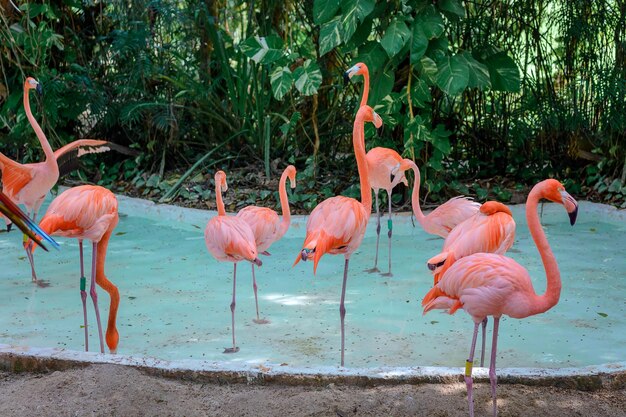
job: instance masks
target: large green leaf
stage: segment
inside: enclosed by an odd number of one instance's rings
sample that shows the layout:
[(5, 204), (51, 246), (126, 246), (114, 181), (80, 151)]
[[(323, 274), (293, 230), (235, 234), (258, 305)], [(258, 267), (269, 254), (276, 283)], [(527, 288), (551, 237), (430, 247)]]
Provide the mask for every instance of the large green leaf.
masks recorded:
[(385, 71), (379, 71), (373, 76), (370, 91), (370, 95), (368, 101), (369, 103), (373, 103), (372, 106), (381, 101), (386, 96), (390, 93), (393, 88), (395, 80), (395, 72), (391, 69)]
[(341, 16), (342, 40), (348, 41), (356, 31), (359, 22), (363, 22), (368, 15), (374, 10), (375, 4), (375, 0), (347, 0), (342, 2), (341, 8), (342, 8)]
[(441, 37), (430, 40), (425, 55), (438, 62), (440, 60), (449, 55), (448, 50), (448, 41), (446, 37)]
[(430, 89), (425, 81), (419, 78), (413, 78), (412, 81), (411, 89), (410, 91), (412, 104), (417, 106), (421, 108), (425, 108), (424, 103), (429, 102), (432, 98)]
[(422, 76), (421, 78), (431, 85), (435, 84), (437, 79), (437, 75), (438, 71), (437, 64), (431, 58), (424, 56), (420, 60), (419, 65)]
[(491, 87), (490, 75), (487, 66), (481, 63), (474, 58), (471, 53), (467, 52), (460, 54), (467, 62), (469, 72), (469, 76), (468, 87), (473, 88), (478, 88), (482, 90), (487, 89)]
[(320, 56), (322, 56), (337, 46), (342, 43), (342, 36), (341, 32), (342, 26), (340, 17), (337, 17), (324, 24), (323, 23), (320, 30), (319, 45), (319, 52)]
[(309, 59), (302, 66), (297, 68), (293, 73), (293, 77), (295, 80), (295, 85), (299, 92), (305, 95), (312, 95), (317, 93), (317, 90), (321, 84), (322, 80), (322, 73), (317, 63)]
[(286, 93), (290, 90), (293, 83), (293, 77), (292, 73), (288, 67), (278, 67), (272, 72), (270, 80), (271, 85), (274, 96), (277, 100), (282, 100)]
[(441, 14), (432, 5), (425, 8), (419, 12), (416, 18), (415, 23), (421, 27), (425, 35), (429, 39), (437, 38), (442, 35), (444, 31), (444, 23)]
[(513, 59), (508, 56), (505, 52), (501, 52), (487, 58), (485, 62), (489, 70), (490, 77), (493, 90), (498, 91), (518, 92), (520, 89), (520, 79), (519, 70)]
[(379, 71), (381, 69), (388, 59), (385, 51), (378, 42), (374, 41), (370, 41), (361, 46), (358, 50), (358, 55), (353, 63), (359, 62), (363, 62), (367, 65), (370, 72), (372, 74)]
[(313, 18), (315, 23), (319, 25), (328, 21), (335, 16), (336, 12), (339, 10), (340, 4), (339, 0), (315, 0), (313, 6)]
[(276, 61), (282, 57), (284, 53), (282, 48), (283, 44), (281, 38), (274, 35), (264, 37), (254, 36), (247, 39), (239, 45), (240, 50), (248, 57), (258, 63), (263, 63), (268, 64)]
[(387, 28), (384, 35), (381, 40), (381, 44), (390, 58), (394, 57), (404, 46), (411, 36), (411, 32), (408, 28), (403, 20), (399, 19), (395, 19)]
[(437, 62), (438, 71), (437, 78), (437, 84), (443, 91), (449, 95), (455, 95), (461, 92), (467, 87), (469, 80), (469, 73), (467, 61), (461, 56), (457, 55), (452, 57), (446, 57)]
[(438, 3), (438, 7), (442, 10), (447, 12), (452, 15), (460, 17), (465, 17), (465, 10), (460, 0), (440, 0)]
[(410, 60), (411, 64), (415, 64), (419, 62), (419, 61), (425, 53), (428, 46), (428, 39), (425, 34), (420, 24), (415, 20), (412, 27), (412, 33), (410, 53)]

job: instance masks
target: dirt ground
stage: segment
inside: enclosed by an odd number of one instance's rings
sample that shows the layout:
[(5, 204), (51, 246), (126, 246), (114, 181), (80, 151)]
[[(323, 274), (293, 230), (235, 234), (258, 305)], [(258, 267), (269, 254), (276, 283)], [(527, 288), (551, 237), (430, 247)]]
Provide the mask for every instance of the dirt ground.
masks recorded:
[[(463, 383), (384, 386), (368, 388), (332, 385), (321, 387), (234, 384), (230, 385), (206, 384), (166, 379), (145, 374), (133, 368), (113, 365), (93, 365), (86, 368), (42, 374), (0, 372), (0, 416), (272, 416), (462, 416), (467, 415), (466, 390)], [(626, 416), (626, 390), (603, 390), (587, 392), (549, 387), (536, 387), (504, 384), (498, 387), (499, 417), (516, 416)], [(491, 404), (488, 384), (476, 384), (476, 416), (491, 416)]]

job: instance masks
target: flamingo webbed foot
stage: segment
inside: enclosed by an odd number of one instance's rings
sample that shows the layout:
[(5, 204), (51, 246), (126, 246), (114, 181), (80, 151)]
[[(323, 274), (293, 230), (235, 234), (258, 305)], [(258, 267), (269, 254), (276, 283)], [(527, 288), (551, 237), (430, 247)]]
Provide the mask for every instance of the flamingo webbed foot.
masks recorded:
[(239, 347), (233, 347), (229, 348), (225, 348), (223, 352), (224, 354), (228, 354), (235, 353), (239, 352)]
[(270, 321), (266, 319), (262, 319), (258, 318), (257, 319), (253, 319), (253, 322), (257, 324), (269, 324), (270, 322)]
[(393, 273), (391, 272), (387, 272), (385, 273), (381, 273), (381, 276), (386, 277), (393, 277)]
[(50, 287), (50, 285), (51, 285), (49, 281), (35, 279), (34, 278), (32, 282), (38, 286), (39, 288), (43, 288)]
[(376, 267), (372, 267), (374, 268), (367, 269), (363, 272), (372, 273), (376, 273), (381, 271)]

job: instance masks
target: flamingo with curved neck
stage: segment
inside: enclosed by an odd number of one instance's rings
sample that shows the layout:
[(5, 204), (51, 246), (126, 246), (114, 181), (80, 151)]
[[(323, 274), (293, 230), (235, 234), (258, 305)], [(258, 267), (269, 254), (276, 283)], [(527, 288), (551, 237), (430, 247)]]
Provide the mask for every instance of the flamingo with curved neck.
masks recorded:
[[(237, 217), (242, 219), (249, 225), (253, 232), (257, 248), (257, 252), (267, 256), (271, 255), (267, 251), (272, 244), (282, 238), (289, 228), (291, 218), (286, 187), (286, 182), (289, 178), (292, 190), (296, 185), (296, 169), (293, 165), (289, 165), (282, 173), (279, 184), (279, 193), (282, 210), (282, 222), (279, 218), (278, 214), (273, 210), (269, 208), (254, 206), (248, 206), (239, 211)], [(270, 322), (265, 319), (261, 319), (259, 315), (258, 300), (257, 292), (258, 288), (255, 277), (255, 271), (254, 264), (252, 264), (253, 287), (255, 298), (256, 314), (257, 316), (254, 322), (258, 324), (265, 324)]]
[(447, 309), (451, 315), (460, 308), (464, 309), (472, 318), (475, 324), (469, 356), (466, 366), (465, 380), (467, 385), (470, 416), (474, 416), (473, 403), (473, 384), (471, 372), (476, 341), (479, 324), (488, 316), (494, 316), (494, 326), (490, 367), (489, 371), (494, 417), (497, 413), (496, 391), (497, 381), (495, 369), (499, 320), (502, 315), (507, 315), (513, 318), (522, 318), (543, 313), (556, 305), (559, 301), (561, 289), (561, 279), (556, 259), (548, 243), (537, 213), (538, 202), (544, 198), (563, 205), (569, 215), (571, 225), (575, 223), (579, 205), (566, 191), (561, 183), (553, 179), (547, 179), (535, 185), (529, 194), (526, 205), (526, 218), (531, 235), (538, 250), (546, 273), (547, 287), (544, 294), (538, 295), (535, 291), (528, 271), (511, 258), (491, 253), (479, 253), (467, 256), (457, 261), (444, 273), (442, 278), (427, 294), (424, 299), (424, 314), (433, 309)]
[[(374, 266), (366, 271), (371, 273), (376, 272), (381, 272), (378, 268), (378, 260), (381, 226), (381, 214), (378, 196), (380, 189), (385, 190), (387, 194), (388, 208), (389, 217), (387, 222), (388, 228), (388, 271), (382, 276), (392, 276), (391, 248), (393, 229), (392, 217), (391, 196), (393, 188), (401, 182), (408, 186), (404, 173), (405, 172), (397, 169), (402, 161), (402, 157), (395, 150), (382, 147), (374, 147), (366, 155), (370, 185), (374, 192), (377, 218), (377, 226), (376, 230), (377, 234), (375, 259)], [(369, 70), (365, 63), (360, 62), (356, 64), (344, 73), (344, 79), (346, 83), (354, 76), (358, 75), (362, 75), (364, 80), (360, 106), (366, 105), (369, 93)]]
[(219, 261), (233, 262), (233, 284), (232, 301), (230, 305), (232, 324), (232, 347), (224, 349), (224, 353), (234, 353), (240, 351), (236, 344), (235, 333), (236, 282), (236, 266), (238, 261), (246, 260), (261, 267), (262, 263), (257, 256), (257, 250), (253, 232), (249, 225), (242, 219), (234, 216), (227, 216), (222, 197), (222, 190), (227, 191), (226, 174), (222, 171), (218, 171), (215, 175), (215, 187), (218, 215), (210, 219), (207, 223), (204, 234), (207, 250)]
[(419, 168), (411, 159), (404, 159), (400, 165), (399, 170), (413, 169), (415, 179), (412, 194), (412, 206), (415, 217), (422, 227), (427, 233), (434, 234), (446, 238), (452, 229), (460, 223), (474, 215), (480, 209), (480, 204), (462, 196), (452, 198), (438, 207), (427, 215), (424, 215), (420, 206), (419, 191), (421, 179)]
[(353, 128), (353, 145), (359, 174), (361, 190), (361, 201), (343, 196), (336, 196), (325, 200), (315, 207), (307, 221), (306, 228), (306, 237), (301, 251), (295, 261), (294, 265), (300, 261), (313, 260), (314, 264), (314, 274), (321, 258), (325, 253), (336, 254), (343, 254), (345, 259), (340, 306), (341, 334), (341, 366), (344, 366), (345, 338), (345, 298), (349, 259), (352, 253), (359, 247), (364, 236), (371, 209), (372, 200), (368, 175), (368, 167), (365, 155), (364, 140), (364, 122), (373, 122), (378, 129), (382, 124), (382, 119), (368, 106), (362, 106), (357, 113)]

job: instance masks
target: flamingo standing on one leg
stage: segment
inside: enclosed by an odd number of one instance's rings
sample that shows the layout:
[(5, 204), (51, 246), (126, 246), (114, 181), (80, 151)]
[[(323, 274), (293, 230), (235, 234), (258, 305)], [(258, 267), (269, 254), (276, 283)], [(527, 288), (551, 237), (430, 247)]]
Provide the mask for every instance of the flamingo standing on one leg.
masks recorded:
[[(247, 222), (254, 234), (257, 252), (266, 255), (270, 255), (267, 251), (272, 244), (282, 238), (287, 231), (290, 225), (290, 212), (286, 188), (286, 180), (289, 178), (292, 190), (296, 185), (296, 169), (293, 165), (289, 165), (282, 173), (279, 184), (279, 192), (282, 211), (282, 221), (280, 221), (277, 213), (273, 210), (268, 208), (255, 206), (248, 206), (239, 211), (237, 217), (242, 219)], [(266, 324), (270, 322), (265, 319), (260, 319), (259, 313), (257, 293), (258, 289), (255, 278), (254, 263), (252, 263), (253, 288), (255, 297), (256, 312), (257, 318), (253, 321), (258, 324)]]
[[(403, 158), (394, 150), (382, 147), (374, 147), (366, 155), (369, 180), (375, 196), (375, 204), (377, 215), (377, 235), (375, 261), (373, 268), (367, 270), (367, 272), (380, 272), (377, 266), (379, 249), (379, 245), (381, 226), (381, 215), (378, 197), (379, 190), (383, 189), (387, 192), (389, 217), (388, 222), (388, 251), (389, 255), (388, 264), (388, 272), (383, 274), (385, 276), (392, 276), (391, 267), (391, 240), (393, 232), (391, 198), (392, 189), (401, 182), (408, 186), (408, 184), (403, 171), (397, 170)], [(354, 75), (362, 75), (364, 79), (362, 96), (360, 104), (360, 107), (367, 105), (367, 101), (369, 93), (369, 70), (365, 63), (357, 63), (344, 73), (344, 81), (347, 83)]]
[(88, 240), (92, 242), (92, 265), (90, 291), (91, 298), (93, 302), (97, 322), (100, 345), (100, 351), (104, 354), (104, 348), (96, 287), (95, 283), (110, 294), (110, 304), (108, 321), (106, 333), (106, 343), (111, 353), (116, 353), (119, 340), (119, 335), (116, 326), (116, 320), (120, 297), (117, 287), (109, 281), (105, 274), (104, 269), (108, 244), (112, 233), (118, 223), (118, 203), (114, 194), (107, 189), (99, 186), (83, 185), (66, 190), (53, 200), (40, 223), (41, 229), (51, 235), (78, 239), (80, 260), (80, 289), (83, 306), (85, 335), (85, 350), (88, 351), (88, 334), (86, 304), (86, 279), (84, 274), (83, 255), (83, 240)]
[(566, 192), (561, 183), (553, 179), (547, 179), (535, 185), (529, 194), (526, 205), (526, 217), (531, 235), (538, 249), (546, 273), (547, 283), (546, 292), (542, 295), (536, 295), (528, 271), (512, 259), (501, 255), (489, 253), (479, 253), (467, 256), (455, 262), (444, 274), (436, 286), (429, 291), (425, 298), (424, 314), (433, 309), (447, 309), (451, 315), (461, 307), (471, 316), (475, 324), (469, 356), (466, 366), (465, 379), (467, 385), (470, 416), (474, 416), (473, 403), (473, 389), (471, 373), (478, 328), (483, 319), (490, 315), (494, 317), (494, 327), (490, 368), (489, 372), (493, 405), (493, 416), (497, 416), (497, 406), (496, 395), (497, 379), (495, 370), (499, 321), (503, 313), (513, 318), (523, 318), (545, 312), (557, 304), (560, 298), (561, 282), (558, 266), (541, 225), (537, 211), (538, 202), (544, 198), (563, 205), (569, 215), (571, 224), (575, 224), (578, 208), (577, 202)]
[[(12, 160), (0, 152), (0, 169), (2, 173), (2, 179), (3, 191), (17, 204), (24, 204), (31, 218), (36, 221), (37, 215), (46, 195), (56, 183), (60, 174), (64, 174), (75, 168), (77, 158), (88, 153), (98, 153), (113, 149), (126, 154), (132, 154), (131, 149), (102, 140), (84, 139), (75, 141), (53, 152), (51, 147), (43, 131), (32, 114), (29, 101), (29, 91), (34, 89), (41, 95), (42, 87), (34, 78), (28, 77), (24, 84), (23, 102), (26, 115), (39, 140), (45, 155), (45, 162), (22, 164)], [(34, 269), (32, 269), (32, 282), (40, 286), (47, 286), (45, 282), (37, 280)], [(33, 266), (32, 250), (25, 248), (30, 262)], [(5, 218), (8, 232), (12, 226), (10, 221)]]
[[(434, 276), (435, 286), (445, 272), (459, 259), (475, 253), (494, 253), (502, 255), (509, 250), (514, 241), (516, 226), (509, 208), (503, 204), (495, 201), (489, 201), (482, 204), (478, 212), (456, 226), (445, 239), (442, 252), (428, 260), (427, 264)], [(484, 365), (485, 344), (487, 317), (482, 321), (482, 341), (480, 367)]]
[(44, 250), (48, 250), (37, 235), (41, 236), (41, 238), (51, 243), (57, 250), (60, 246), (34, 222), (0, 190), (0, 212), (9, 219), (26, 235)]
[(378, 129), (382, 124), (382, 119), (374, 112), (372, 108), (366, 105), (361, 107), (357, 113), (354, 123), (353, 132), (353, 145), (359, 173), (361, 190), (361, 201), (341, 196), (332, 197), (317, 205), (307, 220), (304, 246), (293, 265), (302, 260), (312, 259), (314, 263), (314, 274), (321, 258), (325, 253), (338, 254), (344, 254), (345, 260), (340, 306), (341, 334), (341, 366), (344, 365), (345, 338), (344, 323), (346, 310), (344, 305), (349, 261), (351, 254), (360, 246), (371, 211), (372, 202), (364, 144), (364, 122), (373, 122)]
[(230, 306), (232, 319), (232, 348), (226, 348), (223, 353), (234, 353), (239, 351), (239, 347), (236, 346), (235, 333), (236, 279), (236, 266), (239, 261), (246, 260), (261, 267), (262, 263), (258, 258), (254, 234), (249, 225), (241, 218), (226, 215), (224, 204), (222, 198), (222, 190), (227, 191), (226, 174), (222, 171), (218, 171), (215, 175), (216, 199), (218, 211), (218, 215), (210, 219), (206, 226), (204, 235), (207, 249), (217, 260), (222, 261), (233, 262), (233, 294)]
[(480, 204), (462, 196), (452, 198), (437, 208), (427, 215), (423, 214), (420, 207), (419, 195), (420, 181), (420, 171), (416, 164), (410, 159), (404, 159), (398, 170), (404, 171), (408, 169), (412, 169), (415, 176), (415, 180), (412, 193), (412, 204), (414, 215), (424, 230), (428, 233), (437, 235), (446, 238), (452, 229), (457, 225), (475, 214), (480, 209)]

